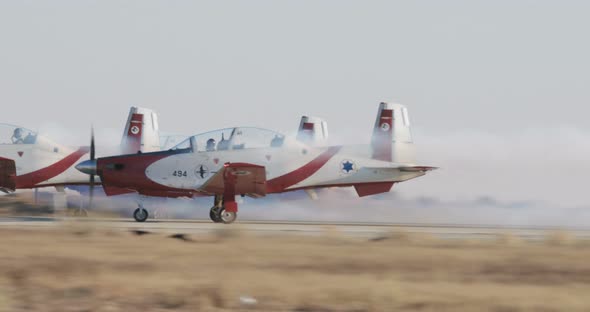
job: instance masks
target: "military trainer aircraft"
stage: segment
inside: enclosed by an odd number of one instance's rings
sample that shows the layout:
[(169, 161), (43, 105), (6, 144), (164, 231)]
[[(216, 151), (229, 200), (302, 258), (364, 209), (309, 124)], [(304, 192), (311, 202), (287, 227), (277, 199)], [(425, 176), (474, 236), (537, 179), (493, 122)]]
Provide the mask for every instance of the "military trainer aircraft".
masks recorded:
[[(86, 174), (100, 176), (105, 192), (108, 196), (134, 192), (144, 196), (179, 197), (213, 196), (214, 200), (209, 217), (215, 222), (232, 223), (237, 217), (238, 205), (235, 199), (236, 195), (258, 198), (268, 194), (327, 187), (344, 187), (353, 186), (360, 197), (388, 192), (394, 184), (421, 176), (436, 167), (417, 165), (410, 130), (409, 116), (406, 107), (399, 104), (380, 103), (371, 142), (365, 145), (323, 146), (319, 144), (309, 144), (270, 130), (248, 127), (238, 127), (218, 130), (193, 136), (167, 151), (107, 157), (82, 162), (75, 167)], [(142, 222), (148, 218), (148, 213), (141, 203), (134, 213), (135, 220)], [(302, 120), (298, 137), (302, 136), (302, 130), (322, 130), (321, 119), (317, 125), (308, 125)]]
[[(0, 191), (7, 193), (20, 189), (33, 189), (52, 186), (61, 191), (67, 185), (85, 185), (94, 184), (94, 180), (74, 169), (74, 165), (90, 152), (89, 158), (94, 160), (93, 146), (95, 142), (91, 142), (91, 147), (84, 146), (78, 147), (69, 147), (56, 143), (44, 136), (39, 135), (35, 132), (22, 127), (5, 124), (0, 124)], [(136, 107), (131, 107), (119, 149), (114, 149), (113, 154), (125, 154), (139, 152), (150, 152), (159, 150), (158, 122), (156, 113), (149, 109)]]

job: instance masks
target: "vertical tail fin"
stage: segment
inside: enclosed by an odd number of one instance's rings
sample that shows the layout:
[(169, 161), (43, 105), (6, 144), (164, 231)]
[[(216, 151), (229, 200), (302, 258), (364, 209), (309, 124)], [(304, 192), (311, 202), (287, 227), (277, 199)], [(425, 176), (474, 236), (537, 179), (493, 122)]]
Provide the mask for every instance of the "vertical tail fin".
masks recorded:
[(415, 153), (410, 128), (409, 114), (405, 106), (398, 104), (394, 104), (382, 102), (379, 106), (377, 116), (373, 130), (373, 134), (371, 142), (372, 152), (372, 158), (384, 161), (402, 163), (413, 163), (415, 160)]
[(121, 150), (123, 154), (131, 154), (139, 152), (145, 152), (160, 151), (160, 146), (159, 129), (157, 115), (153, 110), (139, 107), (131, 107), (126, 125), (124, 131), (121, 143)]
[(393, 131), (394, 119), (392, 105), (387, 103), (380, 103), (373, 131), (373, 134), (371, 142), (372, 152), (372, 158), (379, 160), (391, 162), (392, 160)]
[(317, 117), (309, 116), (302, 116), (301, 118), (299, 127), (297, 135), (297, 140), (310, 145), (319, 145), (323, 143), (327, 140), (328, 136), (328, 132), (327, 123), (322, 119)]

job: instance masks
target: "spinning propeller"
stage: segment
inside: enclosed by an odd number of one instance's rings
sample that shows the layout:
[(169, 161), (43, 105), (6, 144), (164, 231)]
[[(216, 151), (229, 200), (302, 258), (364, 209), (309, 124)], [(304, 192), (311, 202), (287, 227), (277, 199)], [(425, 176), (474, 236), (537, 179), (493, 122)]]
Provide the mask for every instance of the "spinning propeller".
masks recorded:
[[(88, 209), (92, 208), (93, 199), (94, 195), (95, 179), (96, 173), (96, 163), (95, 146), (94, 129), (95, 128), (91, 127), (91, 133), (90, 152), (89, 150), (90, 155), (90, 159), (82, 162), (76, 165), (76, 169), (80, 171), (89, 175), (89, 196)], [(84, 209), (81, 209), (81, 213), (85, 215)]]
[[(89, 196), (88, 209), (91, 209), (92, 207), (94, 193), (95, 179), (96, 169), (95, 170), (90, 174), (89, 183)], [(94, 167), (96, 168), (96, 164), (95, 155), (95, 144), (94, 133), (94, 129), (95, 128), (91, 127), (91, 133), (90, 154), (90, 162), (92, 162), (95, 164)]]

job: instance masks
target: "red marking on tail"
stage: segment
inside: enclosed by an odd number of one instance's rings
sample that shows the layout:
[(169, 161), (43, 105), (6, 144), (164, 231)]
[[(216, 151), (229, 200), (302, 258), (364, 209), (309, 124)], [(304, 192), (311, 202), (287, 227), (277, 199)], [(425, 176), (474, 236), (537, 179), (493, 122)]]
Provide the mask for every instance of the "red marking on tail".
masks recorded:
[(136, 114), (132, 114), (132, 115), (124, 143), (122, 148), (124, 154), (131, 154), (136, 153), (141, 150), (141, 141), (143, 121), (143, 114)]
[(302, 128), (304, 130), (312, 130), (312, 132), (314, 128), (314, 124), (312, 123), (304, 122)]
[(372, 150), (373, 148), (372, 158), (379, 160), (391, 162), (392, 160), (392, 152), (393, 130), (393, 109), (383, 109), (380, 113), (376, 124), (374, 128), (372, 142)]

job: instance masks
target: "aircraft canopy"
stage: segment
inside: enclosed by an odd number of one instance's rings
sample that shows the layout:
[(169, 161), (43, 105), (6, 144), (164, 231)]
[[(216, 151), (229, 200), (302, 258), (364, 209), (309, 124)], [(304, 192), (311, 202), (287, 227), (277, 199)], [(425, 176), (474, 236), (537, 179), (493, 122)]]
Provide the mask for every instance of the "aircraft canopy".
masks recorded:
[(181, 149), (192, 148), (193, 151), (203, 152), (208, 151), (233, 150), (273, 147), (281, 147), (285, 139), (284, 135), (274, 131), (266, 129), (251, 127), (238, 127), (234, 128), (228, 128), (217, 130), (195, 135), (185, 140), (171, 149)]
[(0, 124), (0, 144), (34, 144), (37, 139), (37, 133), (25, 128), (13, 125), (7, 124)]

